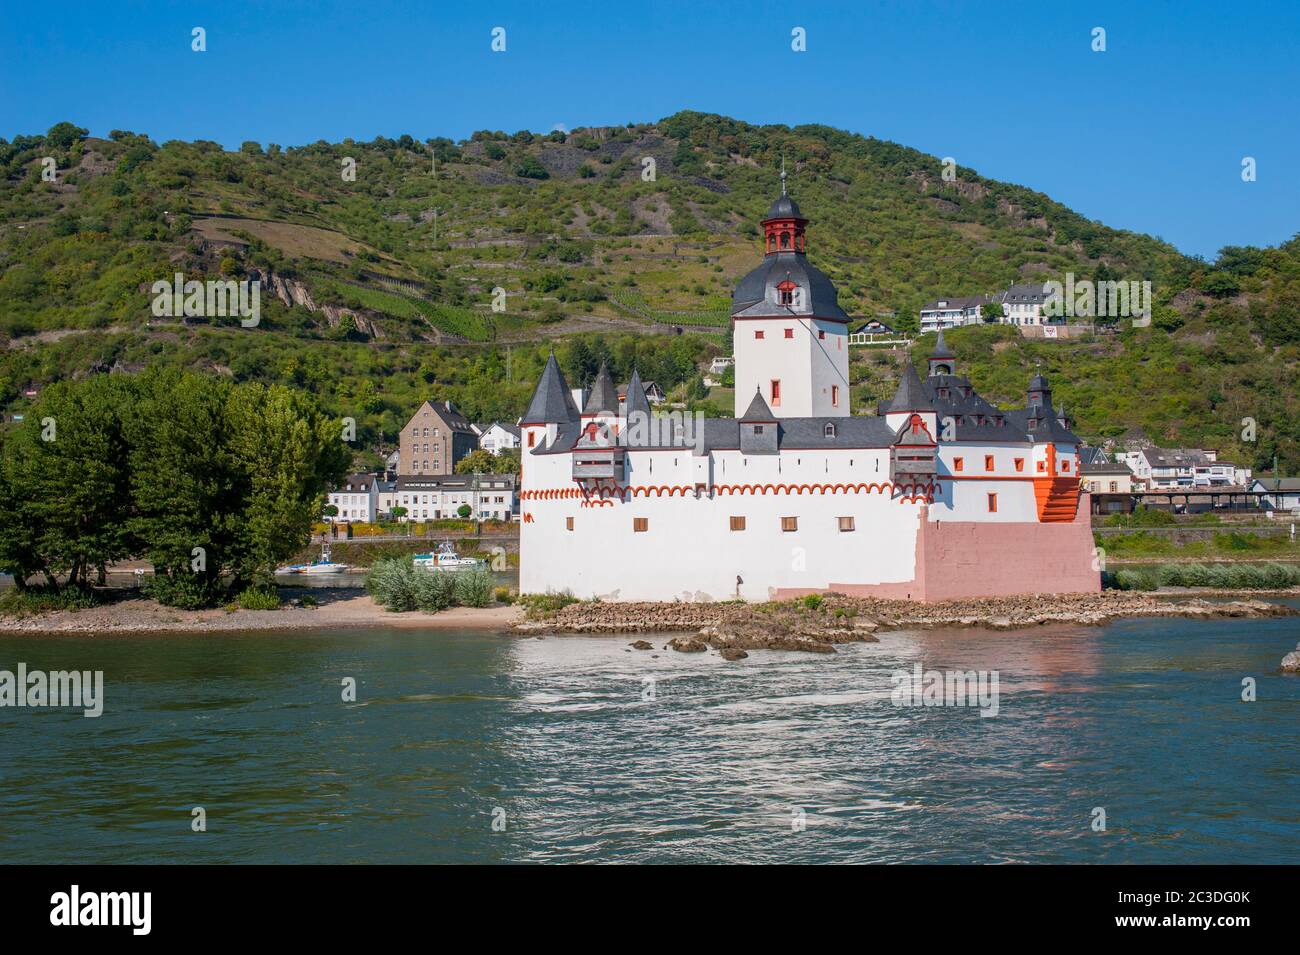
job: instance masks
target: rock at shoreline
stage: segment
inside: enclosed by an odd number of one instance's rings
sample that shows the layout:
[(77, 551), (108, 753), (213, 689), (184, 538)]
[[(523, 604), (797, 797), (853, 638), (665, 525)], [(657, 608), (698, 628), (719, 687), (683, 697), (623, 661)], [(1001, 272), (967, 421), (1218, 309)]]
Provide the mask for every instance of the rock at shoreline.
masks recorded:
[(665, 649), (696, 653), (704, 649), (773, 650), (834, 654), (837, 644), (879, 642), (876, 633), (904, 629), (967, 627), (1003, 631), (1050, 624), (1091, 627), (1127, 617), (1252, 618), (1297, 615), (1295, 608), (1254, 598), (1221, 601), (1146, 593), (1107, 591), (1099, 593), (1030, 595), (962, 599), (933, 603), (827, 594), (814, 606), (799, 600), (759, 603), (728, 601), (709, 603), (671, 602), (622, 603), (594, 601), (571, 604), (543, 618), (516, 626), (521, 633), (574, 634), (661, 633), (673, 637)]
[(669, 648), (681, 652), (705, 652), (707, 648), (706, 644), (699, 640), (692, 637), (677, 637), (672, 640), (666, 645), (665, 649)]
[(1283, 658), (1280, 665), (1282, 672), (1293, 673), (1300, 673), (1300, 644), (1297, 644), (1296, 650), (1289, 653)]
[(745, 650), (733, 647), (724, 647), (719, 651), (722, 658), (728, 661), (734, 661), (747, 658), (748, 654)]
[(652, 650), (653, 646), (650, 642), (643, 640), (637, 640), (630, 644), (631, 647), (636, 650)]

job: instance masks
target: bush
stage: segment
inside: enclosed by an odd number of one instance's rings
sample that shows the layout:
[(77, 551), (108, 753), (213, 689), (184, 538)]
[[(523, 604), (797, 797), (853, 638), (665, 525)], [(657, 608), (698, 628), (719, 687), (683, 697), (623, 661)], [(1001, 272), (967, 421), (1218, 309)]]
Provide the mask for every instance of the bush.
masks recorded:
[(82, 610), (96, 605), (99, 601), (93, 591), (74, 586), (67, 586), (58, 591), (43, 587), (30, 587), (24, 592), (12, 587), (0, 594), (0, 615), (25, 616), (67, 610)]
[(392, 612), (401, 612), (413, 609), (417, 606), (416, 595), (416, 570), (409, 557), (386, 557), (377, 560), (366, 577), (365, 588), (377, 603)]
[(469, 607), (486, 607), (492, 602), (494, 581), (491, 572), (484, 567), (458, 572), (455, 576), (455, 592), (457, 600), (461, 605)]
[(500, 603), (509, 605), (514, 603), (516, 599), (515, 595), (511, 592), (510, 588), (502, 586), (495, 588), (494, 593), (495, 600)]
[(143, 585), (142, 592), (163, 605), (183, 609), (201, 609), (214, 606), (219, 602), (223, 594), (219, 583), (211, 578), (181, 571), (170, 574), (155, 572), (154, 576)]
[(520, 594), (516, 600), (525, 607), (529, 618), (538, 618), (552, 614), (578, 601), (568, 590), (559, 593), (551, 591), (541, 594)]
[(801, 602), (804, 608), (810, 610), (816, 610), (820, 608), (824, 599), (822, 595), (814, 593), (805, 595), (801, 598)]
[(413, 589), (415, 604), (421, 611), (435, 613), (453, 605), (456, 600), (457, 582), (453, 573), (437, 570), (426, 570), (413, 567)]
[(281, 603), (278, 591), (272, 588), (262, 587), (250, 587), (243, 590), (238, 596), (238, 605), (245, 610), (274, 610), (279, 608)]

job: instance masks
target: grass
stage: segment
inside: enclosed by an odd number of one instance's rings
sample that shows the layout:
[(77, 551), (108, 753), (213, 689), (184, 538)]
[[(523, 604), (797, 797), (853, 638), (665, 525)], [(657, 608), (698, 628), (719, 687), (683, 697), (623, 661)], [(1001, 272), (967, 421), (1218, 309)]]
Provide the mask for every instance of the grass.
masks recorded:
[(23, 617), (67, 610), (84, 610), (96, 605), (101, 602), (94, 591), (77, 587), (65, 587), (57, 591), (44, 587), (29, 587), (23, 592), (11, 587), (0, 594), (0, 615), (6, 616)]
[(416, 568), (409, 557), (402, 558), (391, 557), (378, 560), (367, 575), (365, 586), (376, 602), (391, 612), (421, 611), (435, 613), (453, 606), (488, 607), (493, 601), (493, 576), (486, 568), (452, 572)]
[(1168, 564), (1139, 569), (1123, 569), (1106, 574), (1106, 586), (1121, 590), (1151, 591), (1161, 587), (1194, 587), (1220, 589), (1265, 590), (1279, 590), (1300, 586), (1300, 565), (1275, 563), (1257, 564), (1220, 564), (1212, 565), (1192, 563), (1188, 564)]
[(1097, 546), (1105, 551), (1108, 558), (1139, 560), (1155, 557), (1220, 559), (1280, 558), (1300, 555), (1300, 549), (1283, 533), (1267, 536), (1234, 531), (1222, 531), (1214, 533), (1211, 539), (1179, 542), (1170, 537), (1148, 531), (1141, 530), (1122, 535), (1093, 535)]

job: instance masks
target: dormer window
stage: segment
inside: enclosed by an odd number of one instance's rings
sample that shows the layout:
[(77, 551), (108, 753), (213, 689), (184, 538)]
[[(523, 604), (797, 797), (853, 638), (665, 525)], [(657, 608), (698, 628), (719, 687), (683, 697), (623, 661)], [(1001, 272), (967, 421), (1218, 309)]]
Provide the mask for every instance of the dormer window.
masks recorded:
[(834, 438), (836, 435), (836, 429), (834, 423), (827, 423), (824, 427), (824, 436), (827, 438)]

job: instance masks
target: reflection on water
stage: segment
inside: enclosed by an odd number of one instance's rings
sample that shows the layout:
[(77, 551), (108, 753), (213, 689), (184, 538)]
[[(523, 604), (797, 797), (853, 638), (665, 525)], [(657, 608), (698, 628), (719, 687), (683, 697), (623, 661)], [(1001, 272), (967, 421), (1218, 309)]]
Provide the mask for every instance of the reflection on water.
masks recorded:
[[(630, 651), (627, 637), (522, 639), (496, 635), (387, 631), (197, 636), (0, 638), (0, 668), (104, 669), (106, 710), (99, 720), (64, 711), (0, 709), (0, 850), (9, 861), (831, 861), (1300, 862), (1296, 799), (1300, 680), (1277, 674), (1278, 659), (1300, 639), (1297, 620), (1259, 621), (1128, 621), (1105, 628), (1046, 627), (1020, 632), (933, 631), (883, 635), (881, 644), (844, 647), (834, 658), (763, 652), (731, 664), (714, 655)], [(894, 707), (890, 674), (916, 662), (928, 669), (999, 670), (1000, 715), (982, 720), (975, 709)], [(1244, 676), (1258, 680), (1258, 703), (1239, 702)], [(207, 809), (208, 833), (189, 831), (194, 806)], [(1091, 832), (1091, 810), (1105, 807), (1109, 831)], [(357, 680), (357, 702), (342, 703), (340, 681)], [(506, 832), (492, 831), (493, 810), (505, 810)], [(801, 810), (807, 829), (791, 831)]]

